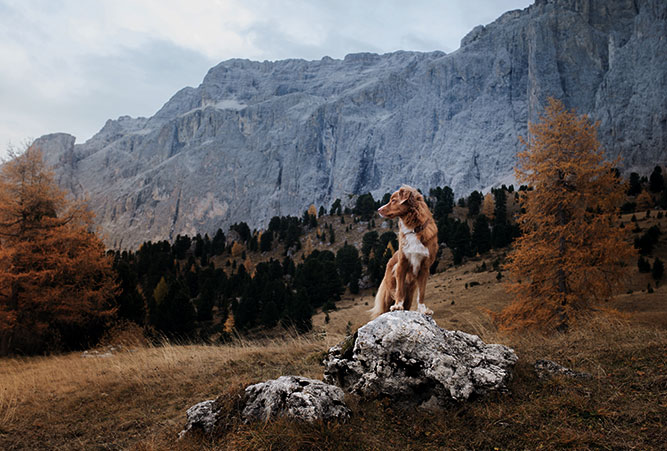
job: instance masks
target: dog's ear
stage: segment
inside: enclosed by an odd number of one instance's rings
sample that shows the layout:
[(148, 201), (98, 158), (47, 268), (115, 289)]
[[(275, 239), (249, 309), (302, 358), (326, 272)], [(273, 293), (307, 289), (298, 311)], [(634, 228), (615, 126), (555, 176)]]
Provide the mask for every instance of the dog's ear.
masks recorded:
[(401, 187), (398, 192), (398, 198), (400, 203), (403, 204), (410, 200), (412, 196), (412, 191), (404, 187)]

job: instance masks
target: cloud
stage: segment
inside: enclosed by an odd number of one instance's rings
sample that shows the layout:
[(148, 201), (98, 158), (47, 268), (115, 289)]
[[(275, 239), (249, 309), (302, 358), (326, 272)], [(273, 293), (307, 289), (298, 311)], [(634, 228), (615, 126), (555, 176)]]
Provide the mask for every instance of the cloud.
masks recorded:
[(236, 57), (260, 60), (292, 58), (319, 59), (324, 55), (342, 59), (345, 54), (364, 51), (383, 53), (398, 50), (456, 50), (461, 38), (475, 25), (492, 21), (504, 11), (527, 6), (530, 0), (412, 0), (361, 1), (357, 0), (188, 0), (6, 0), (0, 0), (0, 59), (3, 63), (0, 80), (0, 153), (10, 139), (15, 144), (50, 132), (65, 131), (75, 134), (80, 142), (99, 130), (107, 119), (127, 114), (150, 116), (181, 87), (198, 85), (209, 68), (223, 60)]

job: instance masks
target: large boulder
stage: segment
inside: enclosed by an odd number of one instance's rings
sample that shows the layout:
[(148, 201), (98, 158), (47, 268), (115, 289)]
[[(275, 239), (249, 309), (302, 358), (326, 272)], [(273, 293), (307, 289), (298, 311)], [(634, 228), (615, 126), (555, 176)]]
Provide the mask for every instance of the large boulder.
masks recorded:
[(246, 403), (242, 413), (243, 418), (247, 421), (257, 420), (266, 421), (278, 415), (309, 422), (318, 420), (329, 421), (339, 421), (347, 419), (351, 412), (344, 402), (344, 392), (338, 387), (324, 383), (320, 381), (298, 376), (282, 376), (277, 379), (249, 386), (245, 389)]
[(458, 331), (450, 331), (439, 328), (431, 317), (412, 311), (397, 311), (384, 314), (360, 328), (355, 336), (330, 349), (325, 361), (325, 382), (339, 385), (348, 391), (369, 398), (387, 396), (398, 402), (429, 408), (443, 408), (450, 400), (462, 401), (472, 396), (506, 388), (506, 383), (511, 379), (511, 371), (518, 358), (511, 348), (497, 344), (486, 344), (477, 336)]

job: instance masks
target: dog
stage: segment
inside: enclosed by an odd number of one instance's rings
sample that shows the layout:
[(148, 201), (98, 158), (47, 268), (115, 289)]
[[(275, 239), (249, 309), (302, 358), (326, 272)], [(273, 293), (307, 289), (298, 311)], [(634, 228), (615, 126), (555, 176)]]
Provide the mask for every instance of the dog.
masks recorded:
[(417, 308), (420, 313), (432, 315), (432, 310), (428, 309), (424, 303), (426, 284), (431, 266), (435, 259), (437, 250), (437, 227), (430, 211), (422, 195), (415, 189), (404, 184), (400, 189), (393, 193), (388, 203), (378, 209), (378, 213), (385, 218), (399, 218), (399, 247), (387, 264), (384, 277), (375, 298), (374, 308), (370, 311), (372, 319), (388, 311), (403, 310), (410, 310), (416, 292)]

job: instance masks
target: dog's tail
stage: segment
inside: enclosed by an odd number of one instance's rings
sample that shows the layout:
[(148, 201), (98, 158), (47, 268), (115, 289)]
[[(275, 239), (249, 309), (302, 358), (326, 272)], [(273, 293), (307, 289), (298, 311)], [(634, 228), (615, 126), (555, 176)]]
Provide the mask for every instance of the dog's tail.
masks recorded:
[(387, 304), (386, 299), (388, 295), (386, 284), (384, 278), (381, 284), (376, 295), (373, 308), (369, 312), (372, 320), (376, 318), (387, 311), (386, 308)]

